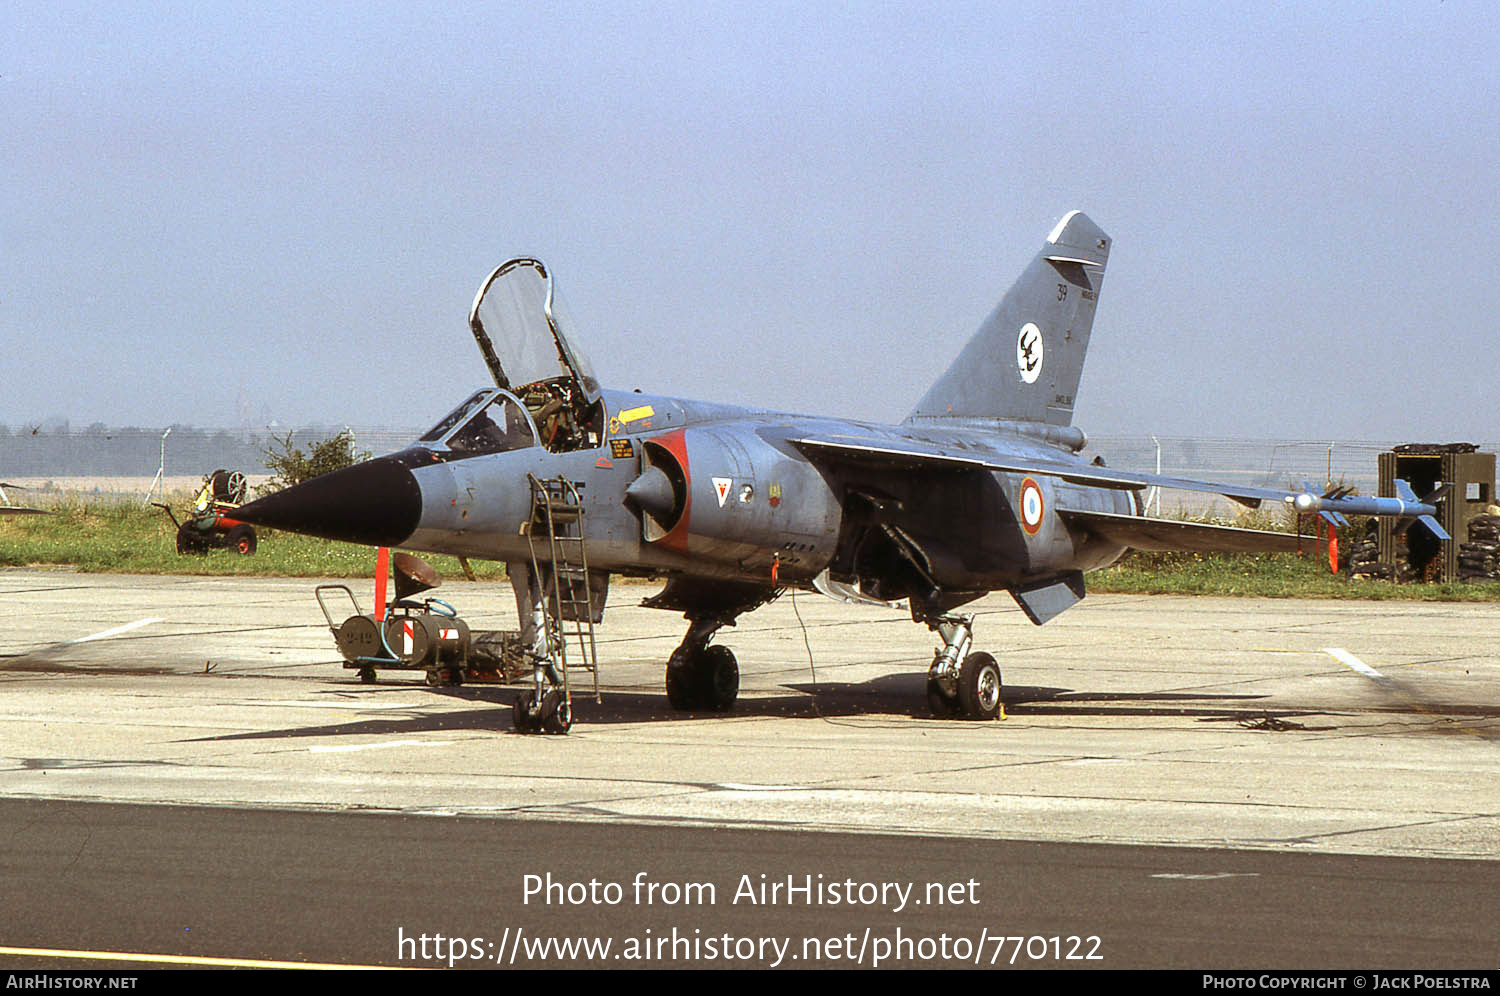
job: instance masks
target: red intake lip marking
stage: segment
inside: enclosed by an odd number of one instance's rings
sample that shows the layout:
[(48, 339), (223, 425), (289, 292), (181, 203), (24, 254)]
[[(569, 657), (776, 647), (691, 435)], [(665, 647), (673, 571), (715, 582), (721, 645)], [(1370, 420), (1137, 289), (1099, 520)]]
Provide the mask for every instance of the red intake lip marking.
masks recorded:
[(680, 429), (655, 438), (649, 441), (660, 445), (676, 458), (682, 470), (686, 487), (686, 495), (684, 509), (680, 519), (667, 535), (657, 541), (661, 547), (686, 553), (687, 549), (692, 501), (692, 491), (691, 474), (685, 441), (685, 429)]

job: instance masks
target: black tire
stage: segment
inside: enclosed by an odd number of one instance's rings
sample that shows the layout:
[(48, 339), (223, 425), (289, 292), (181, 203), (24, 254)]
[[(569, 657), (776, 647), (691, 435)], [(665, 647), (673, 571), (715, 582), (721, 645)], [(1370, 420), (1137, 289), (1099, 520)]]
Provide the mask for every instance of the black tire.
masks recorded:
[(554, 689), (548, 693), (543, 705), (542, 730), (548, 734), (563, 735), (568, 733), (573, 722), (573, 716), (570, 703), (560, 690)]
[(959, 678), (959, 704), (964, 717), (973, 720), (993, 720), (998, 716), (1002, 705), (1002, 675), (993, 657), (987, 653), (980, 652), (969, 655), (964, 661)]
[(254, 554), (257, 546), (257, 535), (251, 526), (242, 524), (235, 527), (228, 532), (226, 539), (226, 545), (231, 550), (245, 556)]
[(178, 529), (176, 539), (177, 553), (181, 555), (205, 552), (208, 547), (201, 534), (187, 523), (183, 523)]
[(532, 709), (533, 692), (529, 690), (519, 694), (513, 703), (513, 727), (518, 733), (529, 734), (537, 732), (540, 726), (540, 718)]
[(360, 669), (358, 673), (361, 682), (365, 684), (374, 684), (377, 679), (375, 668), (370, 667)]
[(702, 707), (712, 712), (728, 712), (736, 702), (739, 685), (739, 673), (735, 656), (726, 646), (713, 646), (708, 648), (695, 660)]
[(665, 682), (668, 700), (672, 708), (679, 711), (691, 711), (701, 707), (701, 683), (696, 668), (690, 663), (682, 663), (677, 661), (674, 654), (674, 659), (667, 664)]
[(951, 718), (957, 716), (960, 711), (960, 705), (957, 698), (948, 696), (936, 680), (930, 677), (926, 681), (926, 692), (928, 704), (934, 716), (938, 718)]

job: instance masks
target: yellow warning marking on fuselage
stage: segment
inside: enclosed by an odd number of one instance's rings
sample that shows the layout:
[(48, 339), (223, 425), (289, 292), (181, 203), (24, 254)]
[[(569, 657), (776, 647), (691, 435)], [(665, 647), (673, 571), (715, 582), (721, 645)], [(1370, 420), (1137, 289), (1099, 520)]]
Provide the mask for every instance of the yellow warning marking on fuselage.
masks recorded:
[(650, 405), (646, 405), (620, 411), (617, 416), (621, 423), (626, 423), (653, 416), (654, 414), (654, 408)]
[(56, 958), (184, 965), (211, 967), (322, 970), (412, 970), (416, 967), (302, 962), (143, 953), (11, 947), (0, 946), (0, 955), (27, 957)]

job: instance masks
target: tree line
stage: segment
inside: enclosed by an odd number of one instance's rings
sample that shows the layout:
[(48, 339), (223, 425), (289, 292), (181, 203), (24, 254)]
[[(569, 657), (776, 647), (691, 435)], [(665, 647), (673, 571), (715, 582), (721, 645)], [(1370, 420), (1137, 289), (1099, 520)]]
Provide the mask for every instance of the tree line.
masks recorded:
[[(0, 477), (154, 476), (161, 461), (163, 428), (112, 427), (95, 424), (81, 431), (62, 426), (9, 427), (0, 424)], [(253, 475), (278, 473), (277, 458), (305, 449), (310, 457), (331, 440), (339, 440), (338, 448), (349, 451), (388, 453), (410, 442), (417, 433), (408, 431), (360, 432), (351, 437), (346, 430), (315, 426), (280, 433), (204, 429), (175, 424), (166, 439), (165, 466), (167, 475), (190, 476), (206, 474), (221, 467)]]

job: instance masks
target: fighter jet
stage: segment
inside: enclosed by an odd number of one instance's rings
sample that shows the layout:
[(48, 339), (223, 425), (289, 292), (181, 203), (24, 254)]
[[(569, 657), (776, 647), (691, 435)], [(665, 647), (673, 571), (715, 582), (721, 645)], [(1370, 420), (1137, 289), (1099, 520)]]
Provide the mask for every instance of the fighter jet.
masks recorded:
[[(1435, 505), (1406, 501), (1354, 509), (1341, 495), (1264, 489), (1113, 469), (1081, 456), (1087, 437), (1071, 420), (1111, 246), (1111, 239), (1084, 214), (1074, 210), (1058, 222), (1026, 269), (949, 367), (898, 425), (776, 412), (602, 388), (585, 356), (546, 266), (536, 259), (515, 258), (490, 273), (474, 300), (468, 322), (496, 386), (477, 390), (405, 450), (317, 478), (241, 507), (240, 520), (350, 542), (505, 561), (513, 583), (522, 633), (535, 661), (533, 686), (515, 701), (518, 728), (567, 730), (571, 702), (558, 694), (557, 646), (545, 637), (558, 575), (586, 560), (588, 592), (561, 600), (586, 605), (597, 622), (610, 574), (666, 578), (665, 587), (643, 604), (685, 615), (687, 635), (666, 662), (665, 686), (672, 707), (682, 710), (728, 711), (738, 694), (738, 666), (732, 651), (710, 641), (739, 617), (794, 587), (850, 601), (907, 604), (912, 620), (940, 637), (925, 683), (930, 707), (940, 716), (993, 719), (1002, 709), (1002, 675), (992, 655), (974, 649), (974, 616), (961, 608), (993, 591), (1009, 591), (1031, 622), (1041, 625), (1085, 598), (1085, 573), (1111, 565), (1129, 549), (1225, 552), (1289, 551), (1299, 540), (1291, 534), (1144, 518), (1140, 492), (1152, 486), (1221, 494), (1250, 507), (1278, 500), (1306, 512), (1391, 514), (1409, 523), (1435, 515)], [(536, 541), (540, 532), (563, 532), (551, 512), (569, 510), (585, 524), (578, 558)]]

